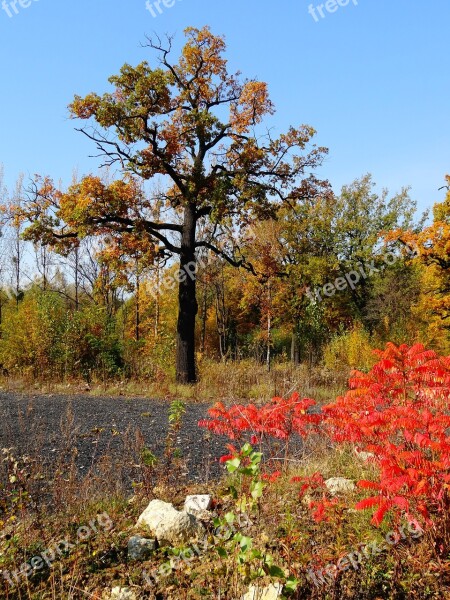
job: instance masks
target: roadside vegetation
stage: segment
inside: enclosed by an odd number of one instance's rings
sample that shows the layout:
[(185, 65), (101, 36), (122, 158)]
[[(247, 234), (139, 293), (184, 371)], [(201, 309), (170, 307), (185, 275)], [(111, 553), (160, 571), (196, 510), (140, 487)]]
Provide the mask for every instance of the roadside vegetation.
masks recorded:
[[(104, 159), (103, 169), (63, 185), (45, 174), (7, 190), (0, 175), (0, 378), (3, 391), (89, 394), (94, 404), (97, 396), (140, 396), (168, 401), (168, 425), (161, 454), (155, 455), (138, 432), (113, 432), (121, 452), (104, 452), (85, 473), (77, 469), (73, 414), (60, 421), (64, 446), (57, 450), (51, 465), (43, 460), (46, 439), (32, 438), (32, 409), (20, 415), (22, 436), (30, 436), (29, 453), (20, 456), (14, 446), (0, 449), (0, 597), (7, 600), (120, 599), (302, 600), (416, 600), (450, 598), (450, 342), (450, 177), (431, 215), (419, 215), (406, 187), (398, 191), (378, 190), (370, 174), (363, 175), (336, 192), (316, 174), (328, 151), (314, 144), (315, 130), (299, 124), (274, 137), (269, 120), (274, 111), (267, 84), (228, 73), (225, 40), (207, 28), (185, 30), (186, 42), (177, 60), (172, 57), (172, 40), (147, 40), (153, 64), (126, 65), (110, 79), (111, 93), (74, 96), (69, 116), (88, 122), (84, 130)], [(151, 500), (166, 501), (181, 509), (187, 495), (210, 494), (212, 505), (198, 516), (203, 535), (183, 546), (147, 539), (149, 556), (132, 560), (128, 545), (133, 534), (154, 535), (135, 524)], [(188, 477), (179, 435), (190, 404), (204, 400), (210, 407), (198, 424), (209, 437), (225, 436), (222, 477), (195, 485)]]
[[(66, 431), (67, 451), (59, 453), (57, 468), (46, 474), (37, 456), (15, 457), (12, 449), (3, 451), (1, 500), (2, 530), (0, 539), (3, 598), (109, 598), (108, 591), (115, 587), (131, 590), (135, 598), (242, 598), (251, 585), (261, 594), (272, 586), (282, 598), (344, 599), (411, 598), (441, 598), (450, 592), (448, 561), (450, 550), (448, 432), (450, 424), (447, 407), (450, 390), (450, 362), (419, 345), (411, 347), (389, 345), (375, 357), (376, 363), (368, 373), (355, 373), (347, 392), (330, 403), (319, 403), (295, 393), (286, 398), (276, 397), (267, 403), (215, 404), (198, 426), (229, 438), (222, 460), (225, 475), (218, 481), (194, 485), (183, 477), (183, 458), (176, 443), (186, 406), (178, 400), (171, 403), (165, 455), (157, 458), (143, 446), (130, 447), (124, 439), (121, 469), (105, 456), (83, 477), (74, 469), (70, 431)], [(136, 532), (136, 519), (153, 497), (182, 508), (185, 496), (195, 493), (209, 493), (213, 500), (210, 510), (201, 516), (205, 535), (182, 546), (159, 545), (146, 560), (134, 561), (127, 554), (127, 542)], [(132, 494), (124, 474), (132, 454), (133, 469)], [(37, 565), (26, 573), (25, 563)]]

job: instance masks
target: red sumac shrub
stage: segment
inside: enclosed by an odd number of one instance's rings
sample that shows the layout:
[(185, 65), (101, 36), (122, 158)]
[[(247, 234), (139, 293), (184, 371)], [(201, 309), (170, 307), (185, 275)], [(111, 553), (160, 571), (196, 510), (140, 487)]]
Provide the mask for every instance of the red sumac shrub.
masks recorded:
[(314, 400), (306, 398), (300, 399), (299, 394), (295, 393), (288, 399), (276, 397), (269, 403), (257, 408), (254, 404), (246, 405), (232, 405), (228, 410), (222, 402), (218, 402), (207, 412), (210, 418), (199, 422), (199, 427), (204, 427), (217, 434), (226, 436), (233, 440), (240, 440), (245, 433), (249, 434), (254, 438), (270, 437), (283, 440), (287, 440), (295, 433), (303, 437), (309, 434), (312, 429), (317, 432), (317, 426), (321, 419), (320, 414), (309, 414), (307, 409), (316, 404)]
[[(375, 509), (371, 523), (378, 526), (389, 512), (397, 522), (404, 515), (411, 522), (425, 524), (433, 534), (436, 546), (441, 554), (450, 549), (450, 357), (442, 357), (418, 344), (411, 347), (389, 343), (383, 351), (376, 351), (380, 361), (367, 373), (355, 372), (349, 383), (349, 390), (332, 404), (323, 407), (320, 414), (308, 411), (316, 403), (310, 399), (300, 399), (298, 394), (293, 394), (290, 399), (274, 398), (271, 403), (261, 407), (236, 405), (228, 409), (221, 403), (217, 403), (209, 412), (210, 419), (200, 422), (201, 426), (237, 441), (246, 433), (251, 434), (253, 444), (269, 437), (288, 441), (294, 433), (304, 437), (310, 434), (320, 432), (336, 443), (350, 443), (360, 451), (372, 453), (374, 462), (378, 468), (378, 475), (374, 481), (359, 481), (359, 488), (369, 490), (371, 494), (356, 505), (358, 509)], [(315, 508), (315, 520), (323, 519), (329, 503), (324, 495), (323, 501)]]
[(420, 516), (424, 522), (432, 526), (432, 515), (446, 516), (450, 508), (450, 438), (448, 434), (450, 426), (449, 402), (450, 392), (450, 357), (442, 357), (418, 344), (411, 347), (389, 343), (384, 351), (377, 351), (380, 360), (367, 374), (355, 372), (350, 382), (350, 388), (346, 395), (338, 398), (334, 404), (323, 407), (324, 425), (328, 435), (337, 442), (354, 442), (360, 450), (373, 453), (375, 462), (379, 465), (379, 479), (375, 481), (359, 481), (359, 487), (377, 492), (356, 505), (358, 509), (376, 508), (372, 522), (379, 525), (387, 512), (392, 510), (396, 515), (405, 514), (410, 520)]

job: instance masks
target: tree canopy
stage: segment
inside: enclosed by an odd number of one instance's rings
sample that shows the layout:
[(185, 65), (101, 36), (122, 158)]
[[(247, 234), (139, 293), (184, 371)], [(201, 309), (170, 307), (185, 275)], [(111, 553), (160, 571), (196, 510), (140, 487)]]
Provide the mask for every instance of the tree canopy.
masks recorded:
[[(199, 251), (208, 250), (235, 266), (254, 270), (235, 242), (236, 232), (257, 220), (274, 218), (281, 206), (288, 209), (304, 199), (311, 199), (328, 188), (328, 184), (317, 179), (312, 172), (322, 161), (327, 149), (310, 144), (315, 132), (308, 124), (290, 128), (275, 138), (263, 122), (275, 111), (265, 82), (242, 79), (240, 74), (228, 73), (225, 40), (205, 29), (187, 28), (187, 41), (177, 62), (171, 60), (172, 40), (148, 40), (147, 46), (158, 55), (157, 67), (144, 62), (135, 67), (125, 64), (119, 74), (108, 79), (115, 89), (102, 95), (92, 93), (83, 98), (77, 95), (69, 108), (72, 116), (90, 122), (80, 130), (95, 143), (104, 165), (120, 167), (123, 178), (106, 185), (97, 177), (88, 175), (65, 191), (56, 189), (50, 178), (37, 181), (30, 201), (20, 213), (22, 219), (31, 223), (24, 234), (29, 239), (51, 244), (56, 248), (66, 250), (88, 236), (110, 235), (117, 240), (139, 236), (155, 256), (179, 256), (180, 269), (177, 367), (178, 381), (195, 382), (195, 317), (197, 313), (196, 284), (189, 265), (196, 264)], [(142, 183), (149, 180), (154, 184), (150, 192), (144, 192)]]

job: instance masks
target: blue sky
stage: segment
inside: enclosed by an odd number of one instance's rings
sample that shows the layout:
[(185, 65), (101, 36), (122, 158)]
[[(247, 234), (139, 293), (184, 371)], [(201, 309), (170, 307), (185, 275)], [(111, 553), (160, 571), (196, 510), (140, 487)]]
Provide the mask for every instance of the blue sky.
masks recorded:
[(337, 192), (341, 186), (370, 171), (378, 185), (394, 191), (411, 184), (413, 197), (424, 210), (445, 197), (438, 190), (450, 168), (450, 53), (448, 31), (450, 0), (351, 0), (347, 6), (338, 6), (334, 13), (315, 9), (316, 21), (307, 9), (324, 3), (317, 0), (177, 0), (154, 18), (142, 0), (21, 0), (26, 9), (16, 5), (18, 15), (9, 4), (13, 0), (4, 0), (11, 15), (0, 9), (1, 78), (0, 161), (5, 167), (7, 184), (12, 184), (19, 172), (47, 174), (68, 183), (75, 167), (80, 175), (95, 171), (98, 163), (88, 155), (96, 153), (90, 142), (74, 130), (76, 123), (68, 119), (67, 106), (74, 94), (108, 91), (107, 79), (126, 62), (136, 64), (145, 59), (152, 60), (149, 51), (140, 45), (151, 32), (177, 34), (177, 45), (182, 45), (184, 27), (210, 25), (215, 33), (226, 34), (231, 69), (268, 81), (277, 112), (271, 124), (278, 131), (306, 122), (318, 130), (317, 142), (331, 150), (321, 174), (331, 181)]

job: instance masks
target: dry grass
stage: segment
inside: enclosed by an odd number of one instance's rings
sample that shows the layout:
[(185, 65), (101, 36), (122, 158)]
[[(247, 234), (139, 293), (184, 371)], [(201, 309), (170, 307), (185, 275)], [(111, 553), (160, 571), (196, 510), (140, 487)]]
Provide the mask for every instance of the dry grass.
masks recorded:
[(266, 402), (274, 396), (287, 396), (296, 390), (302, 397), (311, 397), (321, 404), (332, 400), (345, 390), (347, 374), (335, 373), (322, 368), (308, 369), (306, 365), (295, 366), (290, 363), (275, 363), (269, 372), (266, 365), (250, 360), (244, 360), (237, 362), (219, 362), (204, 360), (199, 363), (199, 382), (194, 385), (179, 385), (169, 376), (160, 377), (157, 381), (142, 381), (134, 380), (93, 382), (89, 385), (82, 381), (61, 382), (49, 381), (30, 381), (23, 379), (4, 378), (1, 383), (1, 389), (19, 392), (31, 392), (62, 394), (87, 393), (93, 396), (112, 396), (145, 397), (170, 400), (179, 399), (188, 401), (211, 402), (221, 400), (228, 403), (237, 402)]
[[(236, 530), (252, 539), (254, 554), (249, 554), (239, 563), (240, 547), (217, 539), (213, 521), (206, 522), (209, 546), (205, 552), (189, 561), (178, 561), (174, 549), (160, 548), (150, 561), (135, 563), (127, 561), (127, 544), (138, 516), (153, 497), (169, 501), (180, 507), (187, 493), (213, 493), (217, 518), (242, 509), (242, 498), (248, 494), (248, 481), (244, 478), (229, 477), (208, 486), (191, 485), (176, 474), (182, 471), (181, 459), (172, 456), (171, 469), (159, 468), (145, 460), (143, 441), (138, 432), (128, 431), (121, 440), (121, 452), (113, 459), (107, 449), (88, 473), (79, 476), (73, 455), (75, 427), (69, 411), (61, 425), (61, 433), (67, 442), (52, 465), (42, 465), (44, 439), (35, 431), (27, 413), (22, 416), (22, 435), (34, 435), (36, 443), (24, 458), (5, 453), (0, 468), (0, 570), (19, 571), (22, 564), (52, 547), (59, 540), (70, 540), (75, 545), (56, 559), (51, 567), (42, 569), (12, 588), (0, 575), (0, 597), (9, 600), (106, 599), (105, 591), (116, 585), (131, 586), (145, 598), (157, 600), (238, 600), (255, 579), (262, 585), (277, 578), (268, 577), (266, 558), (271, 555), (274, 564), (298, 579), (299, 587), (292, 599), (329, 600), (436, 600), (450, 596), (448, 564), (434, 563), (431, 537), (426, 535), (418, 541), (408, 539), (376, 556), (363, 560), (357, 570), (349, 569), (333, 581), (317, 587), (306, 577), (309, 569), (320, 569), (368, 543), (382, 540), (392, 525), (388, 523), (380, 530), (370, 525), (370, 513), (348, 510), (361, 497), (358, 489), (343, 497), (332, 511), (329, 522), (315, 523), (307, 503), (299, 497), (299, 484), (291, 482), (292, 476), (307, 477), (319, 471), (326, 477), (342, 476), (353, 480), (372, 479), (374, 466), (361, 461), (350, 447), (335, 447), (320, 437), (308, 439), (300, 452), (279, 463), (284, 473), (276, 483), (266, 485), (260, 502), (246, 509), (250, 519), (238, 526)], [(167, 397), (233, 401), (266, 400), (274, 395), (287, 395), (294, 390), (323, 402), (331, 400), (341, 391), (338, 380), (326, 380), (321, 373), (309, 373), (302, 367), (276, 365), (269, 375), (262, 366), (245, 363), (235, 366), (203, 363), (201, 383), (188, 387), (167, 387)], [(78, 528), (93, 522), (106, 512), (114, 526), (80, 541), (77, 537)], [(176, 566), (173, 572), (151, 586), (145, 576), (172, 560)], [(219, 557), (218, 546), (226, 546), (228, 556)], [(309, 500), (321, 499), (321, 491), (311, 493)], [(238, 506), (231, 490), (231, 485), (238, 490)], [(130, 475), (133, 481), (133, 494), (129, 488)]]
[[(22, 577), (17, 587), (8, 586), (4, 578), (0, 578), (0, 597), (8, 600), (105, 599), (104, 592), (115, 585), (131, 586), (141, 593), (141, 597), (162, 600), (237, 600), (255, 578), (262, 584), (270, 582), (270, 577), (258, 574), (269, 554), (275, 564), (299, 580), (299, 588), (293, 599), (336, 600), (351, 598), (359, 600), (416, 600), (444, 598), (447, 589), (442, 569), (430, 569), (430, 545), (426, 537), (419, 541), (408, 540), (389, 551), (363, 561), (358, 571), (350, 570), (331, 583), (316, 587), (307, 578), (308, 569), (319, 569), (366, 544), (381, 539), (389, 529), (379, 530), (370, 525), (370, 514), (347, 510), (360, 496), (357, 490), (344, 497), (334, 510), (330, 522), (314, 523), (307, 505), (298, 495), (299, 484), (291, 483), (292, 476), (309, 476), (318, 471), (327, 476), (343, 476), (355, 480), (372, 477), (374, 467), (358, 459), (350, 448), (336, 448), (318, 437), (305, 443), (301, 456), (282, 465), (285, 470), (278, 482), (266, 486), (261, 501), (246, 511), (250, 519), (237, 527), (237, 531), (252, 539), (253, 547), (259, 554), (250, 555), (239, 565), (238, 557), (240, 549), (229, 542), (220, 542), (213, 534), (215, 526), (207, 522), (209, 546), (206, 552), (188, 562), (178, 560), (173, 550), (161, 548), (151, 560), (141, 563), (127, 562), (126, 547), (138, 515), (154, 496), (181, 506), (186, 494), (207, 491), (214, 495), (216, 516), (240, 512), (229, 489), (231, 484), (239, 491), (239, 502), (248, 492), (248, 480), (231, 476), (209, 487), (188, 485), (180, 481), (176, 487), (166, 472), (145, 465), (140, 459), (142, 448), (138, 436), (124, 438), (122, 457), (114, 463), (107, 452), (90, 472), (82, 477), (75, 470), (71, 450), (74, 431), (68, 414), (64, 432), (68, 446), (61, 452), (55, 469), (45, 471), (36, 459), (43, 450), (37, 446), (27, 460), (12, 456), (3, 463), (1, 499), (0, 570), (19, 571), (23, 563), (53, 547), (57, 540), (69, 540), (74, 546), (58, 558), (51, 568), (44, 568), (28, 579)], [(78, 528), (94, 522), (98, 514), (108, 514), (113, 526), (105, 530), (98, 527), (98, 531), (86, 540), (77, 539)], [(145, 576), (171, 561), (176, 565), (173, 572), (150, 587)], [(135, 492), (131, 498), (120, 472), (130, 468), (134, 464)], [(220, 558), (216, 550), (220, 544), (227, 548), (229, 556)], [(11, 483), (12, 468), (19, 477)], [(29, 425), (25, 414), (24, 432)]]

